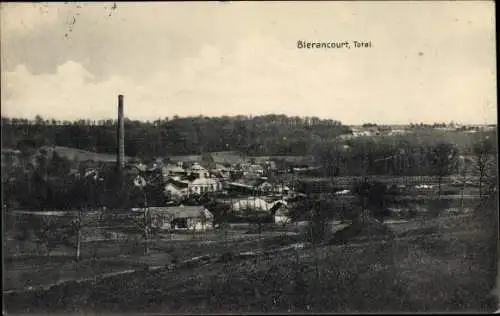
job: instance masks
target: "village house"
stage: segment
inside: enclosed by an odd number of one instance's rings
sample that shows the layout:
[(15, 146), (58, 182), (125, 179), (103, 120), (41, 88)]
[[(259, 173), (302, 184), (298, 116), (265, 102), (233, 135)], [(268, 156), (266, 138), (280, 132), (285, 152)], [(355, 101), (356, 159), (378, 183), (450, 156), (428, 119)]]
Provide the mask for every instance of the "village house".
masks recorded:
[(273, 205), (273, 204), (266, 202), (264, 199), (256, 197), (247, 197), (249, 198), (244, 198), (236, 201), (231, 204), (231, 210), (235, 212), (241, 212), (246, 210), (257, 211), (255, 212), (265, 211), (269, 211)]
[(173, 197), (183, 197), (188, 196), (192, 194), (196, 194), (200, 195), (206, 193), (213, 192), (217, 192), (222, 190), (222, 184), (220, 180), (215, 178), (208, 178), (204, 177), (209, 173), (201, 172), (197, 174), (195, 173), (191, 174), (192, 178), (184, 179), (178, 176), (169, 177), (169, 178), (165, 187), (165, 193), (169, 194)]
[(168, 165), (162, 167), (162, 174), (165, 180), (169, 177), (176, 176), (183, 176), (187, 175), (187, 171), (183, 167), (183, 162), (179, 162), (175, 164), (166, 164)]
[(249, 193), (262, 192), (271, 191), (272, 185), (267, 182), (265, 178), (257, 177), (250, 177), (246, 176), (248, 177), (241, 178), (236, 181), (228, 183), (228, 189), (234, 192), (245, 193)]
[(389, 136), (396, 135), (403, 135), (408, 133), (408, 131), (404, 129), (395, 129), (391, 130), (388, 134)]
[(268, 182), (266, 177), (249, 177), (247, 176), (236, 181), (227, 183), (227, 187), (229, 191), (245, 194), (253, 194), (257, 193), (262, 194), (287, 194), (291, 191), (289, 187), (282, 183), (281, 184)]
[[(203, 231), (213, 229), (213, 225), (214, 215), (209, 210), (202, 206), (182, 206), (152, 207), (148, 208), (148, 212), (150, 212), (152, 220), (152, 225), (161, 229), (168, 230)], [(144, 212), (144, 209), (140, 208), (136, 208), (131, 211), (140, 212)]]
[(175, 179), (169, 179), (166, 185), (164, 190), (165, 194), (169, 195), (173, 198), (177, 198), (179, 199), (188, 195), (189, 194), (188, 183), (182, 181), (178, 181)]
[(264, 168), (261, 166), (257, 164), (249, 164), (243, 163), (245, 164), (241, 164), (241, 169), (243, 172), (243, 176), (255, 175), (256, 176), (263, 176), (264, 172)]
[(291, 223), (291, 219), (288, 215), (289, 211), (289, 209), (286, 202), (279, 200), (281, 201), (276, 201), (269, 211), (273, 214), (275, 224), (285, 225), (286, 224)]
[(200, 163), (195, 162), (188, 170), (188, 175), (193, 175), (197, 177), (198, 178), (209, 178), (210, 176), (208, 170), (199, 164)]
[(188, 189), (189, 193), (193, 193), (200, 194), (211, 192), (216, 192), (222, 190), (222, 184), (218, 179), (210, 178), (198, 178), (188, 182)]
[(235, 202), (233, 201), (231, 205), (231, 210), (238, 213), (247, 210), (258, 212), (267, 212), (276, 211), (278, 208), (272, 209), (278, 204), (288, 205), (285, 201), (281, 200), (276, 201), (272, 202), (268, 202), (262, 198), (256, 197), (249, 197), (240, 199)]
[(225, 166), (221, 164), (215, 164), (215, 168), (211, 170), (211, 173), (215, 175), (217, 177), (221, 179), (229, 179), (231, 175), (231, 168)]
[(275, 170), (277, 169), (276, 162), (275, 162), (271, 160), (268, 160), (264, 162), (265, 169), (268, 170)]

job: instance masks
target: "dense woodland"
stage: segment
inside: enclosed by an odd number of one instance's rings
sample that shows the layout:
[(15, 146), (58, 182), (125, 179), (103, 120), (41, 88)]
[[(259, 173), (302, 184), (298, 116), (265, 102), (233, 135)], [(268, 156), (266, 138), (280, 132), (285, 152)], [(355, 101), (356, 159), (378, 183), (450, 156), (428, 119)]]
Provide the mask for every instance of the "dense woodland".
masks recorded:
[[(334, 120), (322, 120), (316, 117), (290, 117), (283, 115), (266, 115), (253, 117), (246, 116), (202, 117), (167, 118), (149, 122), (125, 120), (125, 151), (127, 156), (146, 158), (229, 150), (237, 150), (249, 155), (309, 155), (312, 143), (333, 138), (350, 132), (349, 128)], [(44, 145), (55, 145), (82, 149), (102, 153), (116, 153), (116, 120), (102, 120), (98, 121), (82, 120), (71, 122), (67, 121), (45, 120), (38, 115), (35, 120), (2, 118), (2, 131), (3, 147), (18, 148), (25, 146), (40, 147)]]

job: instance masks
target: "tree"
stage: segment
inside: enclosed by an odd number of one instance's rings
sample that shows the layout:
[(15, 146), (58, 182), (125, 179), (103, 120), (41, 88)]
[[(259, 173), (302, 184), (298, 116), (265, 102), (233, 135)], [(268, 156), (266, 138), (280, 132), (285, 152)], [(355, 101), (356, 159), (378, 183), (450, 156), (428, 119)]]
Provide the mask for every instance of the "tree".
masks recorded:
[(324, 171), (326, 177), (330, 177), (332, 184), (334, 177), (339, 176), (340, 170), (340, 165), (341, 151), (337, 143), (322, 143), (318, 144), (318, 148), (316, 150), (316, 159), (322, 164)]
[(45, 121), (40, 115), (36, 115), (35, 118), (35, 123), (37, 126), (41, 126), (45, 125)]
[(371, 186), (368, 193), (368, 200), (369, 206), (372, 216), (381, 222), (388, 216), (387, 204), (389, 197), (387, 186), (380, 182), (376, 181), (371, 183)]
[(322, 242), (326, 236), (328, 220), (328, 210), (325, 208), (324, 201), (318, 200), (313, 202), (312, 207), (309, 211), (310, 225), (309, 223), (308, 240), (315, 244)]
[(72, 227), (74, 232), (76, 235), (76, 259), (78, 262), (80, 258), (81, 246), (81, 237), (83, 222), (83, 214), (81, 209), (80, 209), (77, 217), (72, 223)]
[(494, 145), (490, 138), (483, 138), (474, 144), (473, 148), (473, 152), (475, 157), (475, 162), (474, 167), (479, 176), (479, 196), (482, 197), (483, 195), (483, 185), (486, 179), (488, 171), (494, 162), (495, 157), (494, 154)]
[(318, 283), (320, 279), (319, 260), (317, 249), (317, 245), (323, 241), (326, 236), (328, 223), (328, 210), (322, 202), (321, 199), (313, 202), (312, 208), (309, 212), (310, 219), (308, 229), (307, 239), (312, 243), (314, 255), (315, 267), (317, 281)]
[(62, 242), (65, 238), (59, 229), (60, 228), (53, 216), (41, 216), (33, 219), (33, 224), (35, 236), (37, 237), (39, 243), (45, 246), (46, 251), (46, 255), (49, 256), (51, 251), (55, 248), (57, 244)]
[(432, 149), (431, 154), (431, 167), (434, 175), (438, 176), (438, 195), (441, 196), (441, 191), (442, 181), (444, 177), (448, 175), (455, 170), (458, 160), (458, 151), (453, 144), (442, 142), (440, 142)]
[(362, 212), (361, 217), (363, 220), (366, 213), (367, 208), (368, 209), (372, 217), (382, 222), (389, 214), (386, 206), (388, 202), (391, 195), (398, 194), (395, 192), (389, 192), (386, 185), (378, 181), (374, 181), (370, 182), (365, 179), (355, 183), (353, 188), (353, 192), (359, 197)]
[(365, 210), (367, 206), (367, 199), (369, 195), (370, 187), (371, 187), (369, 182), (364, 178), (360, 181), (356, 181), (353, 186), (352, 192), (358, 197), (358, 202), (361, 207), (361, 213), (357, 215), (359, 216), (353, 217), (354, 221), (363, 221), (365, 216)]
[(20, 246), (21, 249), (19, 250), (23, 251), (26, 242), (29, 238), (30, 237), (30, 233), (28, 229), (27, 225), (21, 225), (20, 229), (16, 233), (14, 236), (15, 240), (18, 241), (21, 247)]

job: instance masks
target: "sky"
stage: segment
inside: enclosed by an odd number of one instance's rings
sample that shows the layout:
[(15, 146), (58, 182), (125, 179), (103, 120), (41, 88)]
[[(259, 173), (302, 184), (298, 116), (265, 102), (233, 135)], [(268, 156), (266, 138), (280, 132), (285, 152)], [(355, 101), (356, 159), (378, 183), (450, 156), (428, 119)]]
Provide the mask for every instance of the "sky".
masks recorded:
[[(494, 3), (486, 1), (433, 2), (197, 2), (103, 3), (1, 3), (1, 116), (32, 118), (36, 115), (63, 120), (116, 118), (117, 94), (124, 94), (125, 115), (131, 119), (148, 120), (174, 116), (260, 115), (273, 113), (334, 119), (346, 124), (376, 123), (381, 124), (402, 124), (421, 122), (455, 122), (465, 124), (495, 124), (497, 120)], [(371, 48), (331, 49), (297, 49), (298, 40), (313, 42), (371, 41)]]

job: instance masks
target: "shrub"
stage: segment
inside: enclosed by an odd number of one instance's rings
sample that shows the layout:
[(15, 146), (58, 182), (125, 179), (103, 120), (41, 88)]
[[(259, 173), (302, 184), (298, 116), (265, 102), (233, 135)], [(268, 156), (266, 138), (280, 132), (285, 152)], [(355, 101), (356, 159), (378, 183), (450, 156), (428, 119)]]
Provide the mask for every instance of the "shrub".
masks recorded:
[(229, 262), (233, 260), (234, 259), (234, 255), (233, 253), (228, 251), (229, 252), (225, 252), (219, 257), (218, 262)]
[(330, 244), (343, 244), (348, 242), (354, 239), (367, 239), (372, 240), (389, 239), (393, 237), (394, 233), (385, 224), (374, 221), (368, 221), (364, 222), (355, 222), (347, 227), (335, 233), (329, 241)]

